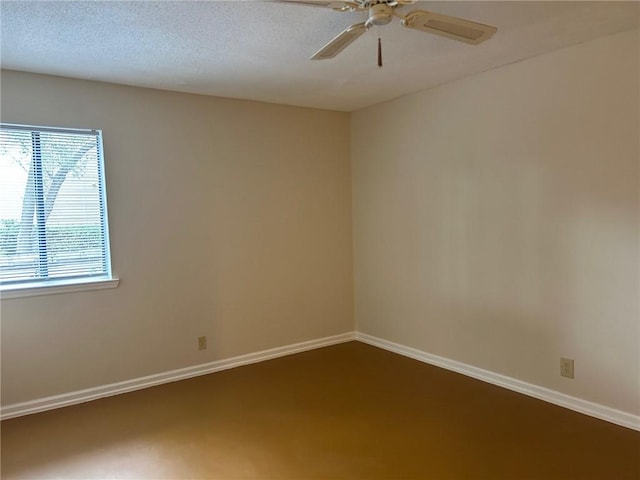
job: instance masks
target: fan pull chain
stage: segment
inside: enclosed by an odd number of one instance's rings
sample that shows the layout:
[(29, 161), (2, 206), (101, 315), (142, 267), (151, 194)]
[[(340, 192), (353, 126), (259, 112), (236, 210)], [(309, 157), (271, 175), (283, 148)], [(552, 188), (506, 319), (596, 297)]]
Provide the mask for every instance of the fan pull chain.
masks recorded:
[(378, 67), (382, 67), (383, 66), (382, 57), (382, 50), (381, 39), (382, 38), (378, 37), (378, 58), (377, 56), (378, 63)]

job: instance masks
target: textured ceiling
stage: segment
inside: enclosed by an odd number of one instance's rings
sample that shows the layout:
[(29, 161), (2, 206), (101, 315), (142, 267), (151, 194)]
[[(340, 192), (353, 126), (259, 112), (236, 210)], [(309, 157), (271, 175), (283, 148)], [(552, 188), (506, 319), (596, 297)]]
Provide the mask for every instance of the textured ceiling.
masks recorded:
[[(321, 108), (350, 111), (515, 61), (609, 34), (638, 27), (639, 2), (421, 2), (401, 8), (401, 12), (424, 9), (465, 18), (499, 27), (496, 35), (484, 44), (473, 46), (401, 27), (398, 18), (386, 26), (370, 30), (335, 59), (309, 62), (311, 55), (348, 25), (367, 19), (364, 12), (341, 13), (329, 9), (258, 1), (126, 1), (1, 1), (0, 6), (1, 62), (2, 68), (172, 90)], [(383, 39), (384, 68), (376, 67), (376, 45), (378, 31)]]

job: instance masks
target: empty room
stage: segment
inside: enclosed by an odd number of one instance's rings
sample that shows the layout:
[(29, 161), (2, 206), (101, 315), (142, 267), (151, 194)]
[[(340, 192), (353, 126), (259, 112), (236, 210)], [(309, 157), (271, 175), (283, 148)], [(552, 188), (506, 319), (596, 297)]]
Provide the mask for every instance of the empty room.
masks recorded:
[(640, 2), (346, 1), (0, 1), (0, 474), (10, 479), (640, 479)]

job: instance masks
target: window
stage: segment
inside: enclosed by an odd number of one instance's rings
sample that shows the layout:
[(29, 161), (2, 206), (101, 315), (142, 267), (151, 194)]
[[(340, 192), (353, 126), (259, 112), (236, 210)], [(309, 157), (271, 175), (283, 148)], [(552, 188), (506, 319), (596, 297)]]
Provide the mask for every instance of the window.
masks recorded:
[(63, 287), (76, 284), (95, 285), (112, 280), (111, 273), (101, 132), (97, 130), (63, 129), (0, 124), (0, 286), (4, 297), (6, 292), (45, 287), (57, 287), (56, 293)]

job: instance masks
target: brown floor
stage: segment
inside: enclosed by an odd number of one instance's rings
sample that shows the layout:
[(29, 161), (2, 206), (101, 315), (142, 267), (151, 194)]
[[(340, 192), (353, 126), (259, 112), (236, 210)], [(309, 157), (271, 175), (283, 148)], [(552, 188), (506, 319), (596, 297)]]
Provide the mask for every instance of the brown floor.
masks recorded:
[(45, 478), (234, 479), (238, 478), (277, 479), (337, 478), (344, 479), (439, 479), (462, 478), (609, 479), (640, 478), (640, 432), (620, 427), (366, 345), (352, 342), (62, 409), (2, 422), (2, 478)]

